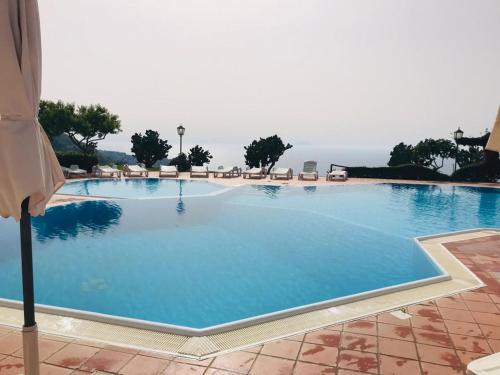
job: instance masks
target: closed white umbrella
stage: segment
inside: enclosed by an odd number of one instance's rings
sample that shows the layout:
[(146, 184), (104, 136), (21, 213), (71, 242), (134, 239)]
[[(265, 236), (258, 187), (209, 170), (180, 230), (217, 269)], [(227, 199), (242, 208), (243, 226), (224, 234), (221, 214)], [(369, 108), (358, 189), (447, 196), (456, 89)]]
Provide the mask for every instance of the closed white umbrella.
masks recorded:
[(500, 106), (499, 109), (495, 123), (490, 135), (488, 142), (486, 146), (486, 149), (492, 151), (500, 152)]
[(11, 217), (20, 222), (24, 313), (23, 343), (24, 351), (25, 374), (38, 375), (38, 362), (37, 331), (34, 312), (33, 274), (31, 240), (31, 215), (43, 214), (47, 203), (55, 191), (64, 184), (64, 178), (56, 157), (48, 139), (37, 119), (41, 85), (41, 50), (39, 17), (37, 0), (0, 0), (0, 217)]

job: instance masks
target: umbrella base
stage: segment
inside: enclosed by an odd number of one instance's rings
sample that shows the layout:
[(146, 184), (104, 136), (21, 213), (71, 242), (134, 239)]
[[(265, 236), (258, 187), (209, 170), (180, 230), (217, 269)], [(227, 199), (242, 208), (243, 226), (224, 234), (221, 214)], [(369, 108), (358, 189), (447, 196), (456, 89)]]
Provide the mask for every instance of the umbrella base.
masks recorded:
[(38, 330), (36, 324), (30, 327), (23, 327), (23, 347), (24, 363), (25, 375), (39, 375), (39, 363), (38, 340)]

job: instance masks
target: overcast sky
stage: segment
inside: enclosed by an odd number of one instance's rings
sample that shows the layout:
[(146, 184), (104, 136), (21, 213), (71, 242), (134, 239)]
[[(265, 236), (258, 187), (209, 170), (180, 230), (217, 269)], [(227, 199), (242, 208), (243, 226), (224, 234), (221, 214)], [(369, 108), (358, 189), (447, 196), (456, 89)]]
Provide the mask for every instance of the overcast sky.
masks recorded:
[(177, 142), (176, 127), (182, 121), (186, 128), (186, 143), (247, 143), (254, 138), (278, 133), (287, 141), (297, 144), (328, 144), (339, 146), (387, 147), (400, 141), (413, 142), (426, 137), (446, 137), (459, 125), (470, 135), (478, 135), (487, 127), (492, 127), (500, 101), (500, 0), (361, 1), (311, 0), (228, 0), (204, 1), (177, 0), (39, 0), (41, 16), (44, 66), (42, 95), (46, 99), (60, 99), (81, 104), (101, 103), (120, 116), (124, 132), (105, 141), (104, 148), (129, 151), (131, 133), (151, 128), (173, 142)]

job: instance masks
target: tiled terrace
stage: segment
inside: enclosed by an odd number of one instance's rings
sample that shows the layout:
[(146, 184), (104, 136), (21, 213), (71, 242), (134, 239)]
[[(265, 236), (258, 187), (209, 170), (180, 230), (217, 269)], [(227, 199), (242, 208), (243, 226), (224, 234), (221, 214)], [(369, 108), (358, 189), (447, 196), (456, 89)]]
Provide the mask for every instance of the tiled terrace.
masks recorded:
[[(401, 320), (388, 313), (384, 313), (368, 318), (273, 342), (244, 351), (240, 351), (201, 361), (188, 360), (123, 348), (106, 346), (95, 343), (41, 335), (40, 348), (41, 371), (43, 375), (87, 374), (96, 370), (125, 375), (174, 374), (211, 375), (261, 374), (266, 375), (309, 374), (329, 374), (342, 375), (371, 374), (432, 375), (465, 374), (466, 365), (472, 360), (500, 350), (500, 235), (446, 244), (448, 249), (485, 282), (487, 286), (479, 290), (408, 307), (411, 319)], [(23, 374), (22, 345), (20, 332), (0, 326), (0, 375)]]

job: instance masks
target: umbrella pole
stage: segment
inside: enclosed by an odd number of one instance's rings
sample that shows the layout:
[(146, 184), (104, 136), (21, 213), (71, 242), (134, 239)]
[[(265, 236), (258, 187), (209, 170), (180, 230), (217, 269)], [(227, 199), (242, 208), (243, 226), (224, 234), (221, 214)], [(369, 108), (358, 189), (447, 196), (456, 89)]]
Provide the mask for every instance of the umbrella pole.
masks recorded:
[(39, 375), (38, 333), (37, 326), (35, 319), (34, 296), (33, 268), (32, 249), (31, 218), (28, 210), (29, 206), (29, 197), (22, 202), (22, 208), (20, 224), (21, 253), (22, 269), (23, 295), (24, 315), (23, 338), (24, 366), (26, 375)]

